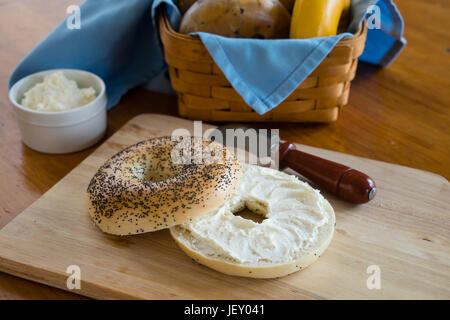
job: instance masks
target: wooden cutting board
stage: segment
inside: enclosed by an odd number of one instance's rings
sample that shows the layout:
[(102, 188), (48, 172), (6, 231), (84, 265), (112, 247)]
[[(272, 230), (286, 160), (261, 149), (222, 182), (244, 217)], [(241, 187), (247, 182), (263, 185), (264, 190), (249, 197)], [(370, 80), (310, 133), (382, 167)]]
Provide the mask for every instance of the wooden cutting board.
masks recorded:
[[(366, 205), (356, 206), (342, 202), (331, 195), (325, 194), (335, 209), (337, 220), (336, 232), (328, 249), (314, 264), (304, 270), (280, 279), (262, 280), (227, 276), (193, 262), (176, 245), (166, 230), (129, 237), (119, 237), (103, 234), (89, 219), (85, 201), (85, 191), (92, 176), (105, 160), (128, 145), (155, 136), (170, 135), (174, 128), (193, 129), (193, 122), (178, 118), (152, 114), (145, 114), (134, 118), (46, 193), (0, 231), (0, 270), (18, 276), (67, 290), (67, 266), (78, 265), (81, 271), (81, 289), (72, 289), (77, 293), (95, 298), (201, 299), (318, 299), (329, 298), (358, 299), (425, 298), (450, 299), (450, 188), (447, 180), (435, 174), (395, 165), (300, 145), (302, 150), (346, 164), (365, 172), (377, 180), (378, 194), (375, 200)], [(373, 265), (379, 266), (381, 288), (369, 290), (367, 286), (368, 267)]]

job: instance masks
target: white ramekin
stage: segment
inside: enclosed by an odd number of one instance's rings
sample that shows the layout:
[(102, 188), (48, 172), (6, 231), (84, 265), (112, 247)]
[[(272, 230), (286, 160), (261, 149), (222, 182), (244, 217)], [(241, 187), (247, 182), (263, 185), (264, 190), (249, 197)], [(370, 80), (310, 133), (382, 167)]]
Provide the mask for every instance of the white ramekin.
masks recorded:
[[(27, 76), (14, 84), (10, 90), (9, 97), (13, 105), (17, 121), (21, 131), (23, 142), (29, 147), (39, 152), (57, 154), (75, 152), (89, 147), (96, 143), (104, 136), (107, 125), (106, 107), (107, 101), (105, 90), (105, 85), (102, 79), (95, 74), (85, 71), (73, 69), (55, 69), (36, 73)], [(56, 71), (62, 71), (65, 77), (76, 82), (80, 88), (93, 87), (96, 92), (96, 98), (86, 105), (70, 110), (54, 112), (46, 112), (33, 110), (20, 105), (20, 102), (25, 92), (37, 83), (42, 82), (45, 76)]]

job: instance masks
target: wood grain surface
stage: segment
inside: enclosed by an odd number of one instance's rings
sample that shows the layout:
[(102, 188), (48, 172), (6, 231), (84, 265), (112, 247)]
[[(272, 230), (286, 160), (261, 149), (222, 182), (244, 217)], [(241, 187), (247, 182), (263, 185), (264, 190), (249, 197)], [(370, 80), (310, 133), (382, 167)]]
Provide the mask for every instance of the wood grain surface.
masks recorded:
[[(182, 252), (171, 238), (168, 229), (134, 236), (119, 237), (102, 233), (89, 217), (86, 200), (86, 190), (90, 180), (100, 166), (110, 157), (127, 146), (151, 137), (170, 135), (177, 127), (193, 131), (193, 121), (153, 113), (136, 116), (46, 193), (0, 231), (0, 270), (60, 288), (66, 288), (68, 265), (80, 266), (81, 273), (81, 289), (75, 292), (98, 299), (360, 299), (450, 299), (450, 228), (449, 211), (450, 185), (446, 179), (432, 173), (301, 145), (297, 145), (298, 149), (357, 168), (371, 175), (378, 183), (378, 196), (369, 203), (358, 207), (323, 192), (336, 212), (336, 231), (329, 247), (314, 264), (303, 270), (279, 279), (263, 280), (229, 276), (200, 265)], [(368, 267), (374, 265), (380, 268), (381, 290), (369, 290), (366, 285)]]
[[(446, 0), (425, 1), (421, 0), (395, 0), (404, 17), (406, 25), (405, 35), (409, 44), (389, 68), (381, 69), (360, 63), (356, 79), (352, 83), (350, 102), (345, 108), (337, 123), (327, 125), (273, 124), (269, 127), (280, 128), (282, 139), (431, 171), (450, 179), (450, 98), (449, 94), (450, 82), (450, 20), (450, 3)], [(81, 3), (81, 0), (0, 0), (0, 124), (0, 228), (31, 204), (95, 150), (96, 146), (84, 151), (67, 155), (44, 155), (29, 149), (21, 143), (20, 133), (9, 103), (7, 86), (9, 75), (24, 56), (60, 22), (65, 18), (67, 5)], [(118, 105), (108, 113), (108, 137), (136, 114), (148, 112), (176, 114), (176, 96), (152, 93), (137, 88), (126, 95)], [(0, 299), (45, 298), (61, 299), (82, 297), (0, 273)], [(254, 125), (261, 128), (269, 125)]]

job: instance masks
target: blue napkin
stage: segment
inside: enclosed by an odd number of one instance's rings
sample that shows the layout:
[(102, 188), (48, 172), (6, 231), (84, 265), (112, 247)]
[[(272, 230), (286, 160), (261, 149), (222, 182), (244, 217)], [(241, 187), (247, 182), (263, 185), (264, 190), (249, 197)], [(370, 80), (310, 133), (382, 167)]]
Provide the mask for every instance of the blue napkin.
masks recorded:
[(406, 41), (403, 36), (404, 26), (404, 22), (401, 15), (396, 6), (391, 0), (381, 0), (375, 4), (380, 8), (381, 20), (381, 28), (368, 30), (367, 38), (364, 52), (360, 58), (361, 61), (377, 65), (384, 67), (389, 65), (398, 55), (406, 44)]
[[(156, 13), (158, 8), (164, 5), (172, 25), (175, 29), (182, 18), (173, 0), (87, 0), (80, 6), (81, 18), (81, 29), (68, 29), (65, 20), (21, 62), (11, 76), (10, 86), (28, 74), (48, 69), (59, 68), (76, 68), (90, 71), (102, 77), (107, 86), (108, 108), (116, 105), (122, 96), (133, 87), (143, 85), (148, 89), (161, 92), (172, 92), (156, 27)], [(320, 63), (333, 48), (339, 40), (356, 32), (370, 5), (376, 4), (380, 10), (381, 18), (381, 29), (371, 29), (368, 33), (368, 40), (361, 60), (377, 65), (384, 66), (390, 63), (402, 49), (406, 42), (403, 37), (403, 22), (400, 14), (391, 0), (352, 0), (352, 15), (354, 19), (347, 33), (329, 37), (306, 39), (263, 40), (255, 39), (232, 39), (206, 33), (197, 33), (216, 63), (221, 69), (234, 88), (255, 111), (262, 114), (274, 108), (286, 98)]]

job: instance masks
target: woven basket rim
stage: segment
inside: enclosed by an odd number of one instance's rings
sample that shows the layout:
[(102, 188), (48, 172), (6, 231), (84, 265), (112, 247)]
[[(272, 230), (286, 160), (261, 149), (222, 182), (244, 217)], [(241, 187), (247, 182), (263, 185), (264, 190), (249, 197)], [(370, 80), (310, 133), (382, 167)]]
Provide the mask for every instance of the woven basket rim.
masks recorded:
[[(179, 33), (173, 29), (168, 19), (166, 11), (161, 9), (159, 16), (159, 19), (163, 19), (163, 22), (167, 32), (173, 37), (179, 38), (180, 40), (197, 42), (202, 40), (197, 37)], [(337, 46), (340, 44), (345, 45), (351, 42), (357, 41), (366, 34), (367, 26), (367, 22), (364, 18), (359, 29), (356, 33), (350, 37), (343, 38), (336, 44)], [(278, 39), (281, 40), (290, 40), (290, 38)], [(161, 13), (162, 10), (162, 15)]]

